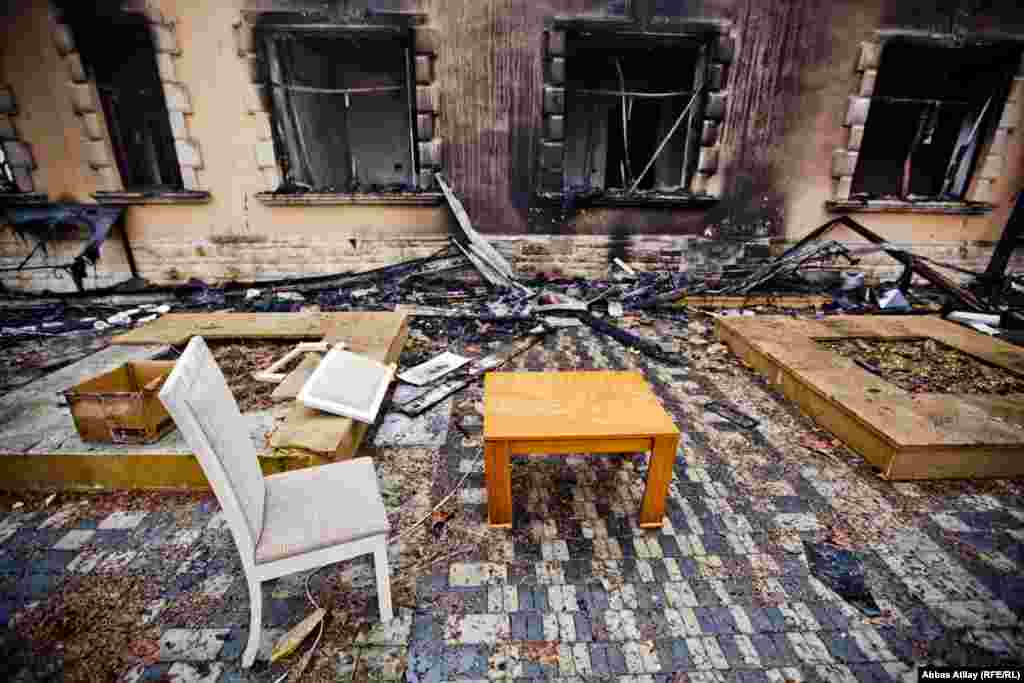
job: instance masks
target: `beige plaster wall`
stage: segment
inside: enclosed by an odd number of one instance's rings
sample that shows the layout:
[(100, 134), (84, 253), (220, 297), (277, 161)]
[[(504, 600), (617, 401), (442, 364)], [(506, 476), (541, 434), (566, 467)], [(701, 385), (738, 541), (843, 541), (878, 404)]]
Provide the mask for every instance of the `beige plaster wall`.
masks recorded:
[[(784, 172), (785, 213), (786, 217), (784, 235), (787, 241), (795, 241), (838, 214), (827, 212), (824, 203), (832, 194), (831, 164), (833, 151), (847, 146), (849, 128), (844, 127), (848, 97), (856, 93), (862, 77), (856, 70), (861, 42), (877, 40), (877, 29), (885, 27), (885, 0), (829, 2), (829, 44), (833, 47), (828, 59), (814, 68), (805, 69), (800, 76), (800, 93), (796, 116), (779, 148), (777, 157)], [(963, 216), (932, 214), (888, 214), (854, 213), (853, 218), (894, 242), (945, 247), (949, 243), (993, 242), (999, 239), (1018, 192), (1024, 185), (1024, 146), (1021, 129), (1024, 124), (1024, 107), (1007, 102), (1015, 113), (1016, 127), (1008, 136), (1008, 150), (1003, 174), (996, 180), (994, 190), (996, 209), (986, 216)], [(860, 240), (848, 231), (836, 231), (836, 239)], [(1010, 98), (1019, 100), (1022, 87), (1019, 83)]]
[[(212, 3), (196, 0), (149, 0), (148, 4), (173, 21), (181, 55), (174, 60), (178, 80), (188, 88), (192, 106), (188, 132), (201, 148), (200, 187), (212, 194), (206, 204), (131, 206), (127, 216), (128, 235), (141, 273), (155, 283), (191, 277), (245, 279), (302, 273), (365, 269), (436, 251), (447, 237), (449, 213), (445, 207), (340, 206), (269, 207), (254, 198), (255, 194), (270, 189), (255, 160), (262, 122), (247, 110), (248, 78), (246, 62), (237, 52), (232, 26), (240, 17), (241, 0)], [(88, 202), (100, 186), (86, 159), (80, 117), (76, 116), (68, 89), (70, 78), (53, 41), (53, 24), (46, 1), (36, 0), (30, 3), (9, 3), (0, 31), (3, 71), (0, 81), (12, 84), (19, 107), (17, 123), (21, 137), (30, 143), (37, 163), (36, 188), (47, 192), (51, 198)], [(110, 243), (104, 251), (98, 279), (90, 278), (90, 286), (110, 283), (128, 276), (120, 244)], [(6, 231), (0, 239), (0, 264), (16, 264), (29, 248)], [(55, 281), (42, 270), (19, 278), (16, 286), (71, 288), (70, 280)], [(73, 242), (59, 247), (50, 261), (56, 262), (76, 253), (81, 243)]]
[[(154, 282), (178, 282), (193, 276), (206, 279), (245, 279), (369, 268), (433, 252), (445, 243), (451, 219), (446, 207), (332, 206), (268, 207), (253, 196), (270, 188), (257, 163), (256, 150), (267, 122), (250, 112), (251, 91), (246, 60), (239, 56), (233, 28), (244, 0), (148, 0), (148, 5), (174, 22), (180, 54), (174, 61), (177, 77), (190, 93), (189, 133), (201, 149), (200, 187), (212, 193), (209, 203), (197, 205), (150, 205), (130, 207), (127, 218), (128, 233), (142, 275)], [(88, 201), (100, 185), (86, 158), (80, 118), (73, 111), (66, 63), (55, 48), (52, 21), (46, 0), (5, 3), (0, 27), (0, 82), (12, 85), (20, 109), (16, 121), (20, 137), (30, 143), (37, 163), (36, 185), (53, 199)], [(824, 210), (833, 183), (830, 174), (832, 150), (844, 146), (848, 130), (843, 126), (847, 100), (860, 79), (855, 72), (859, 41), (870, 39), (881, 22), (880, 2), (834, 2), (828, 18), (832, 47), (827, 59), (801, 72), (798, 101), (777, 153), (785, 199), (784, 238), (797, 239), (833, 216)], [(614, 248), (640, 267), (708, 266), (718, 253), (699, 237), (704, 219), (700, 211), (665, 213), (621, 210), (595, 210), (575, 217), (568, 226), (552, 216), (550, 222), (536, 221), (544, 235), (493, 236), (501, 249), (528, 269), (592, 275), (602, 272)], [(983, 242), (998, 239), (1017, 189), (1024, 181), (1020, 123), (1011, 138), (1006, 170), (996, 184), (998, 209), (986, 217), (856, 214), (857, 219), (896, 242), (906, 243), (921, 253), (970, 265), (988, 260)], [(97, 276), (88, 285), (111, 284), (127, 277), (127, 264), (116, 240), (106, 247)], [(3, 280), (18, 287), (71, 289), (70, 279), (55, 280), (44, 270)], [(5, 231), (0, 238), (0, 266), (19, 262), (29, 248)], [(635, 233), (646, 228), (656, 233), (667, 220), (685, 234), (652, 236)], [(52, 259), (75, 255), (82, 243), (68, 241)], [(742, 259), (742, 251), (731, 250), (723, 261)]]

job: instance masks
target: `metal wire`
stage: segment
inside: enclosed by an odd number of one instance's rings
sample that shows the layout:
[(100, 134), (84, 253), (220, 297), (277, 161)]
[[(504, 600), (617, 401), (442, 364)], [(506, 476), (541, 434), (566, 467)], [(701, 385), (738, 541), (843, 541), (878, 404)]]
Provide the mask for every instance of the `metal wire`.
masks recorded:
[(405, 86), (401, 85), (393, 86), (382, 86), (366, 88), (347, 88), (343, 89), (327, 88), (320, 88), (309, 86), (289, 85), (271, 81), (267, 83), (273, 87), (288, 91), (318, 94), (346, 95), (355, 94), (371, 94), (383, 92), (391, 92), (404, 90)]

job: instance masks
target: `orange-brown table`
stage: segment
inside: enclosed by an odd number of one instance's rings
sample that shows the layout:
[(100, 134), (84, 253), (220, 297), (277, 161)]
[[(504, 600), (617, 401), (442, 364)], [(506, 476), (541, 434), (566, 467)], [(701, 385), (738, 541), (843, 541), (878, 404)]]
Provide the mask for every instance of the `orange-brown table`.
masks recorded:
[(614, 453), (652, 451), (640, 516), (640, 527), (657, 528), (662, 525), (668, 488), (671, 480), (680, 433), (639, 372), (584, 371), (580, 372), (496, 372), (485, 375), (485, 409), (484, 422), (485, 466), (489, 521), (492, 526), (512, 527), (512, 502), (510, 460), (512, 454)]

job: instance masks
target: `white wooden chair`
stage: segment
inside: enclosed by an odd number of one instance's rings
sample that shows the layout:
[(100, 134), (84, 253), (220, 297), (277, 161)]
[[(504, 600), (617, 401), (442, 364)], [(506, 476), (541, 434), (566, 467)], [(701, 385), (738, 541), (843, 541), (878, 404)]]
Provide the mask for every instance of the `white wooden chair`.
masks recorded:
[(371, 458), (362, 458), (262, 477), (257, 454), (235, 400), (221, 372), (202, 337), (193, 337), (158, 395), (198, 459), (218, 499), (240, 553), (249, 588), (251, 620), (249, 637), (242, 661), (244, 668), (252, 665), (260, 645), (262, 601), (261, 582), (371, 553), (374, 557), (381, 620), (391, 620), (392, 612), (387, 547), (388, 522)]

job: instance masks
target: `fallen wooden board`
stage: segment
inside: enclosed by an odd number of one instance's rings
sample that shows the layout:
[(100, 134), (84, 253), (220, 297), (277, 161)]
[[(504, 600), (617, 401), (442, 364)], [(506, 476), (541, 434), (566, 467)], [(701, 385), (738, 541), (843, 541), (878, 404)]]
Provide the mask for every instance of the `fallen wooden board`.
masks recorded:
[(278, 402), (296, 399), (299, 391), (315, 370), (324, 355), (319, 353), (306, 353), (302, 361), (275, 389), (271, 396), (271, 401)]
[(819, 307), (832, 301), (832, 297), (819, 295), (753, 294), (748, 296), (720, 295), (690, 295), (682, 297), (675, 302), (678, 305), (713, 308), (734, 308), (739, 309), (757, 306), (804, 307), (814, 306)]
[(253, 374), (253, 378), (258, 381), (279, 384), (287, 378), (289, 374), (281, 371), (285, 367), (301, 354), (308, 352), (325, 352), (329, 350), (329, 345), (324, 342), (301, 342), (266, 369)]
[[(761, 306), (771, 306), (785, 308), (821, 307), (833, 301), (832, 297), (820, 295), (764, 294), (753, 294), (746, 296), (724, 295), (691, 295), (682, 297), (675, 301), (674, 305), (718, 309), (740, 309)], [(941, 306), (930, 304), (915, 304), (913, 309), (927, 311), (939, 311)], [(886, 314), (885, 318), (893, 317)]]
[[(329, 454), (339, 460), (353, 457), (369, 425), (306, 407), (296, 401), (291, 407), (284, 421), (271, 435), (270, 446), (275, 449), (302, 450), (320, 454)], [(408, 336), (408, 318), (405, 314), (386, 312), (359, 312), (334, 316), (325, 326), (325, 340), (331, 343), (344, 342), (349, 349), (389, 365), (396, 363)]]
[(817, 340), (851, 338), (888, 339), (932, 338), (1014, 374), (1024, 376), (1024, 350), (935, 317), (911, 316), (836, 316), (818, 320), (800, 320), (782, 316), (723, 317), (716, 320), (717, 334), (731, 349), (818, 422), (880, 469), (883, 477), (894, 480), (956, 478), (1011, 477), (1024, 476), (1024, 396), (1003, 396), (936, 394), (912, 394), (861, 368), (852, 360), (823, 349)]
[[(365, 355), (386, 364), (395, 363), (408, 333), (408, 316), (400, 312), (349, 312), (351, 313), (325, 314), (322, 323), (322, 331), (325, 341), (332, 344), (344, 341), (348, 350)], [(394, 343), (400, 339), (401, 343), (396, 352), (393, 348)]]
[(113, 338), (111, 343), (125, 345), (167, 344), (174, 346), (184, 345), (194, 336), (201, 336), (208, 340), (230, 338), (273, 339), (318, 339), (324, 336), (323, 325), (328, 324), (339, 316), (352, 315), (335, 313), (178, 313), (166, 315), (141, 327)]

